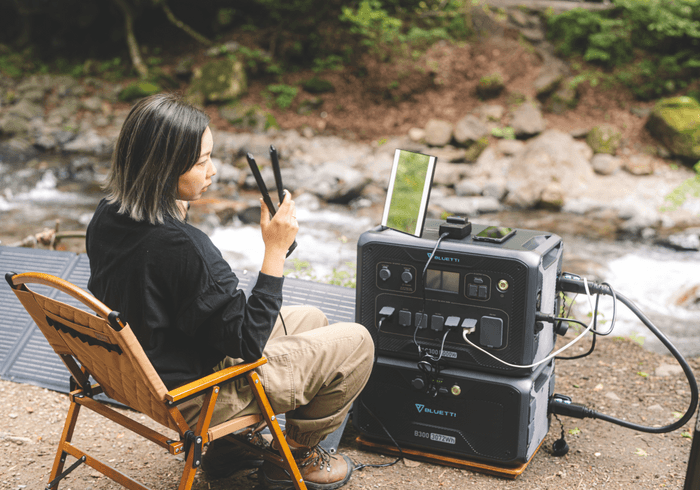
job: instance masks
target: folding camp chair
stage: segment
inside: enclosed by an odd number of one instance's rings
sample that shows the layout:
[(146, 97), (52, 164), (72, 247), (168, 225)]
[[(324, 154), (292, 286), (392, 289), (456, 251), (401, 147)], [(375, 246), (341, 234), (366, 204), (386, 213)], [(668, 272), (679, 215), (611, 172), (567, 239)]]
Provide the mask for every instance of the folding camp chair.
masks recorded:
[[(246, 445), (266, 460), (283, 468), (292, 476), (295, 488), (302, 489), (306, 487), (257, 374), (254, 369), (268, 362), (264, 357), (254, 362), (230, 367), (175, 389), (168, 391), (149, 360), (128, 324), (123, 323), (117, 311), (112, 311), (85, 291), (60, 278), (44, 273), (28, 272), (20, 274), (6, 273), (6, 280), (57, 354), (61, 357), (71, 374), (70, 406), (58, 447), (47, 489), (57, 489), (61, 479), (81, 464), (86, 464), (125, 487), (134, 490), (149, 490), (145, 486), (94, 458), (71, 443), (80, 408), (84, 406), (159, 445), (174, 455), (186, 454), (185, 464), (179, 485), (180, 490), (191, 488), (197, 470), (201, 463), (203, 445), (239, 430), (265, 420), (282, 455), (236, 440), (237, 444)], [(245, 375), (254, 394), (262, 415), (248, 415), (209, 427), (221, 384)], [(174, 440), (112, 409), (109, 405), (93, 398), (100, 393), (147, 416), (160, 424), (177, 432), (180, 440)], [(30, 290), (26, 284), (38, 284), (52, 287), (78, 300), (97, 314), (90, 313)], [(188, 425), (177, 407), (178, 403), (203, 394), (204, 402), (195, 428)], [(77, 459), (67, 470), (63, 469), (68, 454)]]

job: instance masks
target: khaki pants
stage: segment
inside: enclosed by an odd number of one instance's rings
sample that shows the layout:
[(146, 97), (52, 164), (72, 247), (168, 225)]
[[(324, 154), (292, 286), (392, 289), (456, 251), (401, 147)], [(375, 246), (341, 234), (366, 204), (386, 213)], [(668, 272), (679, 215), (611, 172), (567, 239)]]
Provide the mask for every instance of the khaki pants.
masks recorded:
[[(354, 400), (366, 384), (372, 369), (374, 350), (372, 338), (364, 326), (353, 323), (341, 323), (330, 325), (324, 314), (316, 308), (305, 306), (282, 307), (281, 313), (287, 330), (286, 336), (281, 320), (277, 320), (263, 354), (268, 359), (268, 363), (257, 368), (267, 395), (275, 413), (286, 413), (286, 430), (289, 437), (300, 445), (314, 446), (339, 427), (344, 420)], [(211, 424), (215, 425), (227, 421), (233, 417), (260, 412), (245, 377), (223, 386), (219, 394)], [(202, 400), (198, 398), (181, 404), (180, 408), (189, 425), (196, 422)], [(218, 370), (240, 363), (241, 359), (225, 358), (214, 370)]]

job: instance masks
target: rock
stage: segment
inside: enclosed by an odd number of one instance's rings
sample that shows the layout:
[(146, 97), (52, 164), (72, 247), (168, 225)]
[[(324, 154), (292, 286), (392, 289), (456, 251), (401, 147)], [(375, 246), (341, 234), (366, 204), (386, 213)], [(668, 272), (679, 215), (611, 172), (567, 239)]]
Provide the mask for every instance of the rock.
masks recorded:
[(585, 160), (590, 161), (594, 155), (593, 151), (585, 142), (581, 141), (574, 141), (573, 144), (574, 149), (579, 152), (579, 153)]
[(80, 100), (76, 97), (66, 97), (59, 105), (48, 113), (46, 119), (49, 124), (55, 126), (59, 126), (78, 112), (80, 108)]
[(498, 121), (502, 118), (505, 113), (505, 109), (503, 106), (495, 104), (486, 104), (477, 108), (475, 112), (482, 118), (488, 121)]
[[(218, 159), (212, 159), (216, 166), (217, 170), (217, 174), (215, 175), (216, 181), (223, 183), (229, 183), (238, 184), (241, 178), (242, 174), (240, 169), (232, 165), (223, 163)], [(219, 161), (217, 166), (215, 161)]]
[(680, 233), (676, 233), (671, 235), (663, 241), (664, 244), (678, 250), (690, 251), (695, 250), (700, 250), (700, 228), (689, 228)]
[(530, 28), (523, 28), (519, 30), (520, 34), (528, 41), (535, 44), (539, 43), (545, 40), (544, 32), (540, 29)]
[(541, 111), (532, 103), (526, 102), (513, 111), (511, 125), (516, 136), (520, 138), (526, 138), (540, 133), (545, 130), (546, 122), (542, 115)]
[(174, 69), (175, 76), (179, 79), (186, 81), (189, 81), (191, 78), (193, 73), (194, 57), (190, 55), (188, 55), (179, 59)]
[(454, 131), (454, 140), (460, 145), (467, 146), (472, 143), (489, 134), (489, 130), (485, 124), (480, 119), (473, 115), (467, 115), (461, 119), (455, 124)]
[(499, 73), (495, 73), (482, 77), (477, 84), (476, 91), (477, 96), (483, 99), (488, 99), (496, 97), (502, 92), (505, 87), (503, 76)]
[(194, 70), (193, 77), (190, 87), (189, 92), (194, 92), (201, 93), (206, 102), (226, 102), (238, 99), (242, 95), (247, 91), (247, 80), (243, 64), (241, 60), (235, 57), (232, 59), (224, 59), (211, 61)]
[(207, 56), (213, 57), (216, 56), (228, 53), (234, 53), (240, 49), (240, 44), (234, 41), (230, 41), (223, 44), (209, 48), (206, 52)]
[(485, 136), (474, 142), (465, 150), (464, 159), (468, 162), (472, 162), (476, 161), (483, 151), (488, 147), (489, 143), (489, 138)]
[(100, 112), (102, 109), (102, 98), (95, 96), (93, 96), (86, 99), (81, 102), (82, 107), (92, 112)]
[(612, 155), (604, 153), (599, 153), (594, 155), (591, 161), (591, 166), (596, 173), (602, 175), (611, 175), (618, 171), (622, 164), (621, 159)]
[(425, 140), (428, 145), (433, 146), (445, 146), (451, 141), (453, 134), (453, 128), (452, 124), (444, 120), (430, 119), (427, 123), (425, 129)]
[(613, 392), (609, 392), (605, 394), (605, 397), (613, 401), (619, 401), (621, 400), (619, 396), (615, 393)]
[[(524, 152), (517, 158), (512, 159), (507, 175), (508, 195), (506, 199), (507, 204), (521, 208), (530, 208), (542, 202), (543, 193), (551, 191), (550, 184), (558, 182), (568, 195), (575, 194), (577, 190), (583, 189), (592, 176), (593, 172), (589, 163), (574, 146), (575, 141), (570, 135), (558, 130), (548, 130), (529, 142)], [(546, 194), (547, 199), (551, 200), (551, 194)], [(564, 204), (564, 196), (562, 196), (562, 207)]]
[(658, 101), (649, 117), (645, 126), (653, 136), (663, 143), (673, 154), (696, 163), (700, 158), (700, 102), (690, 97), (676, 97)]
[(654, 160), (651, 156), (642, 154), (635, 154), (626, 159), (623, 165), (625, 170), (634, 175), (640, 176), (653, 174), (654, 170)]
[(605, 153), (615, 155), (620, 146), (621, 138), (621, 132), (615, 127), (608, 124), (602, 124), (592, 128), (586, 137), (586, 141), (595, 153)]
[(455, 194), (460, 197), (471, 196), (478, 196), (482, 194), (482, 190), (480, 186), (472, 181), (471, 179), (463, 179), (455, 185)]
[(434, 148), (430, 150), (430, 154), (437, 157), (438, 161), (442, 163), (447, 162), (452, 163), (465, 162), (466, 151), (462, 149), (455, 148), (449, 145), (442, 148)]
[(139, 80), (128, 85), (121, 90), (118, 95), (118, 99), (123, 102), (129, 102), (161, 92), (161, 87), (155, 83), (143, 80)]
[(335, 92), (335, 88), (333, 84), (328, 80), (315, 76), (302, 82), (302, 88), (307, 92), (313, 94), (318, 94), (330, 92)]
[(546, 105), (547, 110), (555, 114), (561, 114), (567, 111), (567, 110), (575, 108), (578, 102), (578, 92), (576, 87), (572, 80), (568, 79), (563, 81), (555, 92), (548, 98)]
[(26, 134), (29, 130), (30, 126), (30, 122), (26, 119), (12, 114), (7, 114), (0, 122), (0, 132), (10, 135)]
[(410, 128), (408, 132), (408, 135), (411, 141), (418, 143), (423, 141), (425, 138), (425, 130), (421, 128)]
[(507, 189), (505, 184), (501, 182), (491, 181), (484, 185), (482, 192), (482, 195), (486, 197), (492, 197), (500, 201), (505, 197), (507, 193)]
[(97, 155), (107, 155), (110, 153), (112, 146), (112, 141), (107, 138), (97, 134), (95, 131), (90, 130), (80, 134), (74, 139), (62, 146), (65, 151), (74, 152), (87, 153)]
[(466, 172), (466, 166), (462, 164), (444, 163), (436, 164), (433, 182), (436, 184), (451, 187), (462, 180), (465, 176)]
[(662, 364), (655, 369), (655, 375), (661, 377), (665, 377), (678, 375), (682, 375), (684, 372), (680, 365)]
[(558, 89), (564, 78), (564, 74), (559, 64), (557, 63), (545, 63), (541, 68), (540, 73), (533, 85), (538, 99), (543, 100), (547, 98), (551, 93)]
[(559, 210), (563, 207), (565, 196), (564, 190), (562, 186), (559, 182), (553, 181), (548, 184), (542, 191), (540, 198), (540, 206), (541, 206), (547, 209)]
[[(309, 169), (309, 174), (303, 180), (299, 179), (304, 183), (301, 187), (315, 194), (322, 199), (329, 202), (342, 203), (347, 203), (360, 195), (364, 187), (369, 183), (370, 179), (364, 176), (362, 172), (347, 166), (346, 162), (328, 162), (313, 170)], [(283, 176), (285, 182), (289, 180)]]
[(492, 197), (482, 196), (469, 197), (449, 196), (450, 197), (438, 198), (431, 200), (433, 204), (445, 210), (446, 212), (463, 216), (475, 216), (479, 214), (494, 213), (502, 210), (503, 207), (498, 200)]
[(44, 115), (44, 108), (40, 105), (26, 99), (21, 99), (18, 103), (12, 106), (8, 109), (7, 114), (10, 114), (26, 120), (30, 120), (36, 117), (40, 117)]
[(238, 103), (234, 103), (219, 108), (219, 115), (233, 125), (240, 128), (247, 129), (252, 129), (258, 132), (262, 132), (266, 129), (267, 119), (267, 113), (263, 112), (257, 105), (253, 105)]
[(500, 139), (496, 145), (497, 150), (501, 153), (505, 155), (514, 155), (519, 153), (524, 150), (526, 145), (523, 141), (516, 140)]

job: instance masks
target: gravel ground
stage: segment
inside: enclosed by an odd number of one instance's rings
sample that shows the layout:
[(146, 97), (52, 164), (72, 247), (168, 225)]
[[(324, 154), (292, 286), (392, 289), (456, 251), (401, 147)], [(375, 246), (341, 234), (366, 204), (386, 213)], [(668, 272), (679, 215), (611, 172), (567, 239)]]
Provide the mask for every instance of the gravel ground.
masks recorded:
[[(567, 456), (558, 458), (551, 455), (551, 445), (561, 434), (561, 425), (554, 419), (543, 444), (522, 475), (513, 481), (454, 468), (407, 460), (385, 468), (369, 468), (356, 472), (345, 488), (349, 490), (384, 488), (440, 489), (445, 488), (488, 489), (654, 489), (658, 488), (679, 489), (683, 487), (695, 418), (682, 429), (666, 434), (644, 434), (601, 421), (562, 418), (570, 450)], [(575, 361), (560, 361), (556, 367), (556, 391), (599, 411), (645, 425), (667, 425), (686, 410), (689, 398), (687, 382), (672, 358), (651, 353), (630, 340), (607, 338), (599, 341), (597, 349), (591, 356)], [(0, 386), (0, 489), (34, 489), (45, 488), (69, 402), (66, 395), (33, 386), (2, 380)], [(81, 413), (74, 441), (117, 469), (138, 479), (154, 490), (174, 489), (183, 465), (182, 457), (173, 457), (157, 446), (132, 434), (84, 409)], [(82, 465), (60, 485), (63, 490), (101, 490), (122, 488), (88, 467)], [(208, 481), (202, 472), (198, 472), (193, 489), (198, 490), (251, 489), (260, 488), (253, 475), (244, 470), (225, 480)], [(361, 449), (356, 442), (357, 433), (349, 423), (339, 448), (357, 463), (385, 463), (394, 459)], [(693, 371), (698, 372), (700, 359), (689, 359)], [(146, 418), (128, 410), (122, 412), (143, 422)]]

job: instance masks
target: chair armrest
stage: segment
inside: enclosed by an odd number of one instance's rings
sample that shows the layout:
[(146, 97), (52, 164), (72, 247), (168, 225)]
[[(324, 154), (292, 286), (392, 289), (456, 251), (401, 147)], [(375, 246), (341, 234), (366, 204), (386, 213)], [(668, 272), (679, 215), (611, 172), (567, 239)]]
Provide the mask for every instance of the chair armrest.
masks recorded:
[(172, 404), (197, 394), (215, 385), (219, 385), (240, 375), (248, 372), (266, 363), (267, 359), (262, 357), (256, 361), (235, 365), (201, 378), (169, 391), (165, 394), (165, 400)]

